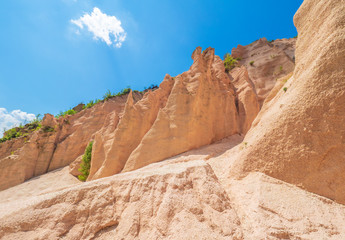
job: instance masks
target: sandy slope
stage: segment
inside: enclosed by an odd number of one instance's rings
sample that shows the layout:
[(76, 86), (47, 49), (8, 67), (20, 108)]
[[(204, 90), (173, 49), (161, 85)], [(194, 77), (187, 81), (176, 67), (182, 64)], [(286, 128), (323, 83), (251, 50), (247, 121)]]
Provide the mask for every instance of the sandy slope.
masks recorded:
[(77, 185), (78, 181), (69, 175), (66, 168), (49, 173), (2, 192), (0, 206), (0, 238), (6, 236), (5, 239), (83, 239), (345, 239), (345, 206), (337, 203), (261, 173), (251, 173), (245, 179), (228, 181), (227, 169), (231, 168), (233, 160), (237, 158), (238, 154), (248, 148), (240, 136), (236, 135), (211, 145), (185, 153), (161, 162), (152, 164), (135, 171)]

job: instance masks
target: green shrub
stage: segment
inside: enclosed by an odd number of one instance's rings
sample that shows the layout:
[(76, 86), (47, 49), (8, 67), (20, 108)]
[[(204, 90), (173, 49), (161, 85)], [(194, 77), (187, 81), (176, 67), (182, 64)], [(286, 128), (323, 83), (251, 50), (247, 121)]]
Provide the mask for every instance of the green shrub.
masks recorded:
[(131, 88), (128, 86), (127, 88), (123, 89), (114, 96), (121, 96), (127, 94), (131, 91)]
[(66, 111), (65, 114), (66, 115), (72, 115), (76, 113), (75, 111), (76, 110), (70, 109)]
[(97, 100), (92, 100), (85, 105), (84, 104), (83, 109), (91, 108), (92, 107), (96, 104), (102, 101), (99, 99), (95, 99)]
[(114, 97), (114, 96), (109, 89), (108, 89), (106, 93), (104, 94), (103, 99), (104, 100), (106, 101), (113, 97)]
[(121, 90), (120, 92), (112, 94), (110, 90), (109, 89), (103, 97), (103, 100), (107, 101), (108, 100), (113, 97), (120, 96), (128, 94), (131, 90), (132, 89), (128, 86), (127, 88)]
[(72, 115), (76, 114), (76, 111), (72, 109), (70, 109), (64, 112), (60, 111), (61, 112), (54, 117), (56, 118), (63, 117), (67, 115)]
[(287, 91), (287, 87), (284, 87), (283, 90), (285, 93)]
[(251, 61), (250, 64), (252, 67), (254, 65), (254, 61)]
[(55, 129), (53, 127), (47, 126), (43, 126), (42, 129), (42, 131), (46, 133), (49, 132), (54, 132)]
[(85, 152), (82, 158), (82, 163), (80, 164), (80, 168), (77, 170), (82, 174), (78, 176), (78, 179), (82, 181), (86, 181), (86, 180), (89, 175), (90, 168), (91, 164), (91, 158), (93, 142), (92, 140), (88, 145), (85, 150)]
[(238, 59), (233, 58), (228, 52), (224, 57), (224, 65), (226, 72), (229, 72), (230, 71), (237, 66), (238, 62)]
[(41, 128), (41, 120), (42, 122), (41, 114), (37, 114), (35, 118), (29, 123), (24, 126), (21, 124), (17, 127), (13, 127), (13, 128), (6, 131), (4, 131), (4, 135), (3, 138), (0, 138), (0, 143), (10, 140), (14, 138), (23, 137), (21, 136), (26, 136), (31, 132), (38, 130)]
[(149, 90), (151, 90), (159, 88), (158, 87), (158, 85), (152, 84), (147, 88), (145, 86), (144, 91), (147, 90), (151, 89)]

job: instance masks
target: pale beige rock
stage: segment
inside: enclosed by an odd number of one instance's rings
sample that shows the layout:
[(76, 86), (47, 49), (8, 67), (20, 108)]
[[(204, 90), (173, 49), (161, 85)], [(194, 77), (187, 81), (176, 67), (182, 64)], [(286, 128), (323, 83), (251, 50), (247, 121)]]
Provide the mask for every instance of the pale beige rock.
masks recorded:
[(81, 184), (81, 182), (71, 175), (69, 173), (69, 167), (63, 167), (65, 168), (58, 169), (42, 175), (31, 179), (23, 183), (11, 188), (5, 189), (7, 190), (0, 191), (0, 211), (2, 215), (7, 211), (15, 209), (22, 207), (21, 202), (26, 201), (26, 199), (45, 194), (58, 191), (72, 186), (77, 184)]
[[(0, 237), (7, 239), (58, 239), (63, 237), (67, 239), (149, 239), (237, 239), (267, 239), (343, 239), (345, 235), (343, 226), (345, 215), (345, 207), (332, 201), (260, 173), (252, 173), (240, 180), (230, 180), (223, 174), (232, 164), (229, 158), (246, 147), (242, 144), (230, 150), (235, 145), (242, 140), (241, 136), (235, 135), (214, 144), (190, 151), (165, 161), (149, 165), (139, 170), (73, 186), (79, 181), (70, 176), (68, 181), (68, 168), (51, 172), (10, 189), (0, 192)], [(205, 159), (215, 171), (217, 178), (209, 166), (195, 159)]]
[(80, 165), (82, 162), (83, 155), (80, 156), (74, 161), (69, 165), (69, 173), (74, 176), (76, 177), (81, 174), (79, 171)]
[(294, 70), (294, 63), (295, 55), (294, 57), (296, 39), (279, 39), (269, 43), (266, 38), (262, 38), (249, 45), (245, 46), (238, 45), (238, 47), (233, 49), (231, 55), (235, 58), (240, 58), (239, 65), (243, 65), (247, 68), (250, 78), (254, 83), (260, 106), (261, 107), (265, 99), (274, 86), (277, 79), (286, 75)]
[(295, 17), (295, 23), (299, 34), (296, 51), (296, 68), (293, 76), (285, 83), (286, 93), (282, 88), (269, 103), (271, 105), (267, 111), (259, 114), (257, 124), (249, 131), (244, 140), (248, 146), (240, 155), (229, 172), (229, 176), (245, 177), (250, 171), (259, 171), (281, 180), (297, 185), (309, 191), (334, 200), (341, 203), (345, 203), (345, 147), (345, 129), (344, 125), (345, 119), (345, 83), (344, 79), (345, 45), (345, 5), (343, 0), (329, 0), (325, 1), (305, 0)]
[(214, 49), (209, 48), (202, 52), (199, 46), (194, 52), (192, 56), (194, 62), (189, 71), (175, 77), (174, 85), (165, 107), (159, 111), (157, 118), (151, 128), (146, 134), (139, 145), (130, 155), (122, 172), (131, 171), (147, 165), (195, 148), (203, 146), (239, 132), (238, 125), (238, 118), (235, 103), (234, 91), (229, 78), (226, 74), (222, 60), (217, 56), (214, 55)]
[(157, 116), (159, 110), (164, 107), (166, 103), (174, 82), (173, 78), (167, 75), (160, 85), (158, 89), (154, 91), (148, 91), (142, 99), (136, 103), (133, 103), (132, 92), (128, 95), (128, 99), (125, 108), (124, 113), (111, 138), (101, 130), (96, 136), (92, 154), (92, 160), (90, 174), (88, 180), (96, 179), (112, 175), (120, 172), (123, 168), (132, 151), (139, 145), (144, 135), (149, 131)]
[(129, 173), (117, 175), (90, 182), (63, 190), (19, 200), (20, 204), (15, 208), (15, 201), (9, 205), (3, 204), (0, 213), (0, 238), (7, 239), (136, 239), (243, 239), (239, 221), (227, 195), (219, 183), (211, 168), (202, 161), (191, 161), (182, 163), (166, 164), (154, 167), (154, 171), (145, 168)]
[(336, 240), (345, 239), (345, 232), (344, 228), (345, 216), (345, 206), (334, 202), (327, 199), (300, 189), (294, 186), (267, 176), (261, 173), (251, 173), (246, 177), (239, 181), (232, 181), (228, 189), (232, 205), (235, 209), (241, 221), (241, 225), (243, 233), (245, 239), (332, 239)]
[(241, 68), (237, 67), (231, 71), (230, 71), (229, 75), (230, 75), (231, 82), (234, 86), (237, 97), (236, 99), (237, 103), (237, 108), (239, 117), (240, 131), (241, 133), (246, 134), (250, 128), (253, 121), (259, 112), (260, 108), (254, 84), (250, 79), (246, 67), (242, 66)]

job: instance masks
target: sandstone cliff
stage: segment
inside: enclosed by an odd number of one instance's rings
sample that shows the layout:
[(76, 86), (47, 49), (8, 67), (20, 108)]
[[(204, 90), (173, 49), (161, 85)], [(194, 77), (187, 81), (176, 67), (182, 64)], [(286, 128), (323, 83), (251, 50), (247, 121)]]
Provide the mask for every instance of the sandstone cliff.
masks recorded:
[(117, 173), (130, 171), (198, 147), (209, 144), (238, 133), (246, 133), (259, 111), (259, 106), (255, 88), (249, 77), (245, 67), (235, 68), (229, 75), (225, 73), (225, 69), (222, 61), (219, 57), (214, 55), (214, 49), (210, 48), (201, 53), (201, 48), (197, 48), (192, 55), (194, 62), (190, 69), (186, 72), (173, 78), (167, 75), (158, 90), (146, 94), (141, 100), (134, 105), (130, 94), (123, 115), (114, 133), (110, 133), (110, 137), (105, 133), (107, 126), (95, 138), (95, 150), (93, 154), (89, 180), (110, 176)]
[(209, 48), (201, 53), (201, 48), (197, 48), (194, 52), (192, 57), (194, 62), (189, 71), (175, 77), (175, 83), (167, 102), (165, 108), (161, 109), (152, 127), (142, 140), (140, 145), (132, 152), (127, 161), (123, 171), (130, 171), (141, 167), (153, 162), (160, 161), (164, 159), (195, 148), (212, 143), (225, 137), (230, 136), (239, 132), (234, 92), (230, 80), (225, 73), (224, 65), (220, 58), (214, 55), (214, 49)]
[[(240, 46), (232, 52), (242, 58), (238, 66), (227, 74), (219, 57), (214, 55), (214, 49), (208, 49), (201, 53), (201, 49), (197, 48), (193, 55), (194, 62), (190, 70), (172, 79), (168, 74), (158, 89), (149, 90), (141, 100), (143, 94), (136, 91), (127, 95), (112, 99), (108, 102), (98, 104), (90, 109), (82, 110), (82, 104), (76, 107), (80, 112), (72, 116), (68, 116), (57, 120), (51, 117), (46, 117), (45, 124), (55, 130), (50, 132), (41, 131), (33, 133), (26, 137), (0, 143), (0, 160), (3, 164), (0, 174), (0, 189), (6, 189), (33, 177), (67, 165), (71, 163), (71, 173), (77, 177), (81, 157), (88, 142), (95, 139), (89, 180), (109, 176), (124, 171), (129, 171), (166, 158), (216, 141), (236, 133), (246, 134), (259, 111), (260, 102), (264, 100), (274, 81), (280, 76), (292, 69), (291, 62), (294, 52), (294, 39), (277, 40), (269, 44), (264, 38), (248, 46)], [(283, 66), (284, 71), (274, 72), (278, 65)], [(257, 62), (252, 67), (248, 62), (253, 59)], [(269, 55), (274, 57), (268, 62)], [(262, 94), (263, 85), (266, 93)], [(257, 94), (257, 88), (261, 94)]]
[(238, 45), (238, 47), (233, 49), (231, 55), (235, 58), (241, 59), (239, 62), (240, 65), (246, 66), (250, 78), (253, 82), (257, 93), (260, 105), (261, 107), (263, 102), (276, 83), (276, 80), (288, 74), (294, 70), (295, 54), (295, 48), (296, 40), (295, 38), (287, 39), (280, 39), (268, 42), (266, 38), (262, 38), (246, 46)]
[[(51, 115), (47, 114), (43, 120), (42, 125), (42, 129), (34, 132), (27, 136), (5, 142), (0, 144), (0, 163), (1, 167), (0, 176), (0, 190), (19, 184), (31, 178), (67, 165), (74, 161), (78, 157), (83, 154), (88, 143), (93, 138), (95, 133), (101, 129), (104, 125), (116, 125), (119, 119), (119, 115), (123, 110), (126, 100), (126, 96), (120, 96), (98, 104), (92, 108), (86, 109), (74, 115), (56, 119)], [(143, 94), (136, 92), (134, 97), (135, 101), (140, 100)], [(54, 131), (44, 131), (44, 127), (51, 127)]]
[(109, 129), (109, 126), (105, 126), (100, 132), (96, 134), (92, 156), (92, 160), (89, 179), (96, 179), (101, 177), (108, 176), (118, 173), (122, 170), (130, 154), (140, 143), (144, 135), (149, 131), (157, 117), (158, 111), (165, 106), (167, 99), (170, 94), (174, 80), (168, 74), (157, 90), (147, 92), (141, 100), (136, 103), (133, 102), (132, 93), (129, 94), (123, 115), (116, 129)]
[(237, 94), (236, 101), (236, 105), (239, 117), (240, 131), (241, 133), (246, 134), (250, 128), (253, 121), (259, 112), (260, 108), (258, 98), (255, 87), (249, 76), (248, 72), (246, 67), (242, 66), (241, 67), (237, 67), (230, 72), (230, 78), (235, 88), (236, 96)]
[(288, 79), (283, 88), (277, 87), (275, 92), (267, 103), (269, 107), (264, 107), (255, 121), (251, 129), (244, 139), (248, 146), (241, 151), (228, 173), (229, 178), (236, 176), (241, 178), (253, 171), (259, 171), (273, 177), (293, 184), (312, 192), (344, 204), (345, 200), (345, 163), (344, 159), (345, 153), (345, 106), (345, 83), (344, 79), (345, 45), (345, 5), (343, 0), (331, 0), (323, 1), (305, 0), (294, 19), (299, 34), (296, 51), (296, 68), (292, 77)]
[[(124, 167), (125, 171), (140, 168), (130, 172), (121, 172), (112, 176), (82, 183), (69, 175), (67, 168), (54, 171), (0, 192), (0, 238), (5, 239), (275, 239), (345, 239), (345, 190), (344, 180), (345, 93), (344, 69), (345, 47), (345, 5), (343, 0), (305, 0), (294, 19), (299, 33), (296, 48), (296, 68), (293, 74), (276, 75), (277, 79), (268, 78), (269, 84), (262, 86), (246, 64), (225, 73), (221, 60), (209, 49), (203, 52), (198, 48), (193, 55), (194, 62), (190, 70), (174, 78), (167, 75), (159, 89), (148, 93), (140, 100), (136, 101), (132, 94), (123, 99), (119, 113), (111, 115), (97, 131), (88, 138), (95, 141), (93, 178), (114, 174)], [(18, 142), (6, 143), (0, 153), (9, 154), (11, 147), (21, 150), (25, 141), (18, 139)], [(215, 124), (229, 124), (227, 130), (211, 137), (219, 128), (203, 129), (198, 122), (209, 128)], [(175, 156), (160, 162), (155, 158), (149, 159), (150, 154), (164, 155), (165, 150)], [(225, 134), (233, 136), (188, 152), (190, 146), (197, 147), (221, 138)], [(283, 47), (282, 41), (274, 42), (291, 59), (292, 49)], [(225, 122), (219, 112), (219, 108), (223, 109), (221, 115), (230, 114), (233, 125)], [(177, 128), (191, 132), (186, 141)], [(261, 40), (262, 49), (272, 48), (271, 43)], [(230, 101), (232, 109), (223, 106), (221, 100)], [(242, 54), (242, 61), (253, 61)], [(261, 101), (263, 105), (259, 114), (255, 119)], [(50, 126), (55, 119), (46, 119)], [(121, 142), (133, 145), (122, 146)], [(178, 151), (187, 151), (177, 156)], [(139, 135), (138, 139), (133, 139), (133, 135)]]

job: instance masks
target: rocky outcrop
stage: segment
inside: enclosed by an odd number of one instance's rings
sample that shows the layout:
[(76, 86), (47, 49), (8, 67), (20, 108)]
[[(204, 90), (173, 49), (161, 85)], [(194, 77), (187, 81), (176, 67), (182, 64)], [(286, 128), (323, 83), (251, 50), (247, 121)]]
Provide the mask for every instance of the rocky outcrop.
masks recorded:
[[(51, 115), (46, 115), (43, 121), (41, 130), (30, 134), (24, 138), (20, 138), (0, 144), (0, 162), (6, 161), (4, 168), (0, 173), (0, 189), (4, 189), (22, 182), (30, 178), (67, 165), (71, 163), (84, 153), (85, 148), (90, 141), (94, 140), (89, 180), (97, 179), (124, 171), (130, 171), (188, 150), (212, 143), (223, 138), (237, 133), (246, 134), (257, 114), (261, 103), (267, 95), (275, 78), (291, 70), (291, 60), (294, 56), (294, 40), (276, 40), (272, 44), (263, 39), (248, 46), (241, 46), (233, 50), (233, 55), (241, 57), (240, 66), (225, 74), (223, 64), (219, 57), (214, 55), (214, 50), (210, 48), (201, 53), (201, 49), (197, 48), (193, 55), (194, 62), (190, 70), (173, 78), (167, 75), (159, 88), (154, 86), (144, 91), (145, 95), (137, 91), (100, 103), (93, 107), (83, 110), (84, 105), (80, 104), (74, 109), (77, 113), (71, 116), (56, 119)], [(80, 158), (71, 165), (71, 173), (77, 176), (80, 162)], [(284, 70), (276, 74), (274, 72), (278, 65), (282, 65)], [(253, 67), (249, 62), (255, 60)], [(18, 176), (13, 177), (14, 171)], [(265, 95), (262, 91), (264, 85)]]
[[(199, 47), (193, 54), (194, 62), (190, 70), (174, 78), (167, 75), (159, 89), (147, 93), (140, 101), (135, 101), (134, 92), (124, 99), (118, 113), (110, 112), (103, 122), (103, 126), (85, 142), (94, 139), (96, 146), (94, 154), (99, 156), (92, 178), (113, 174), (102, 170), (102, 166), (124, 170), (116, 175), (84, 183), (80, 183), (68, 173), (68, 168), (53, 171), (14, 187), (0, 192), (0, 239), (275, 239), (345, 239), (345, 160), (345, 106), (345, 83), (344, 79), (345, 45), (345, 5), (343, 0), (305, 0), (295, 17), (295, 23), (299, 32), (296, 53), (296, 68), (294, 73), (279, 78), (266, 96), (261, 110), (245, 137), (231, 133), (247, 130), (259, 106), (251, 79), (245, 67), (236, 68), (227, 75), (220, 59), (214, 55), (213, 49), (207, 49), (202, 54)], [(34, 132), (28, 142), (11, 142), (17, 150), (6, 157), (0, 166), (15, 175), (21, 176), (37, 171), (36, 166), (47, 167), (42, 159), (49, 158), (57, 132), (63, 137), (69, 130), (58, 120), (56, 126), (54, 117), (47, 116), (43, 122), (53, 128), (56, 132)], [(26, 173), (11, 161), (22, 162), (23, 152), (30, 159), (39, 159), (32, 166), (27, 162)], [(215, 143), (174, 156), (178, 152), (219, 139), (226, 135), (233, 135)], [(87, 113), (78, 118), (69, 118), (73, 129), (87, 120)], [(0, 154), (6, 154), (11, 150), (10, 142), (5, 142)], [(174, 153), (173, 157), (160, 162), (155, 156), (169, 156)], [(114, 157), (113, 153), (128, 156), (128, 160), (122, 161), (123, 157)], [(122, 146), (118, 141), (134, 144), (130, 146)], [(73, 170), (80, 160), (81, 151), (74, 165)], [(44, 150), (34, 150), (38, 146), (44, 146)], [(104, 156), (109, 162), (100, 161)], [(0, 182), (13, 179), (1, 178)], [(133, 135), (141, 137), (133, 140)]]
[(229, 73), (231, 81), (235, 88), (236, 96), (236, 105), (239, 117), (240, 131), (241, 133), (246, 134), (250, 128), (253, 121), (259, 112), (260, 108), (254, 84), (249, 77), (248, 72), (246, 67), (242, 66), (234, 69)]
[(253, 82), (257, 93), (260, 106), (261, 107), (265, 99), (275, 84), (276, 80), (288, 74), (294, 70), (295, 54), (295, 46), (296, 40), (295, 38), (289, 39), (280, 39), (268, 42), (266, 38), (262, 38), (249, 45), (245, 46), (240, 45), (236, 48), (232, 49), (232, 57), (240, 59), (239, 64), (246, 67), (250, 78)]
[(239, 132), (237, 115), (233, 88), (229, 78), (226, 75), (223, 63), (219, 57), (214, 55), (214, 49), (210, 48), (201, 53), (201, 48), (197, 48), (192, 55), (194, 62), (189, 71), (175, 77), (175, 83), (165, 107), (159, 112), (156, 120), (149, 132), (145, 135), (140, 144), (130, 155), (123, 170), (124, 172), (133, 170), (178, 154), (216, 141)]
[(199, 46), (192, 55), (194, 62), (189, 71), (172, 78), (167, 75), (158, 90), (146, 94), (141, 100), (134, 104), (129, 96), (124, 113), (113, 135), (107, 137), (102, 131), (95, 138), (95, 150), (93, 154), (89, 180), (112, 175), (121, 171), (125, 172), (134, 170), (147, 165), (198, 147), (209, 144), (239, 132), (238, 114), (236, 109), (234, 88), (224, 68), (223, 62), (219, 57), (214, 55), (214, 49), (209, 48), (202, 52)]
[[(94, 138), (94, 134), (110, 122), (115, 126), (118, 122), (119, 116), (123, 110), (128, 96), (119, 96), (98, 104), (92, 108), (86, 109), (74, 115), (57, 118), (47, 113), (42, 121), (42, 126), (40, 130), (31, 133), (27, 136), (5, 142), (0, 144), (0, 163), (1, 167), (0, 176), (0, 191), (23, 182), (28, 179), (67, 165), (74, 161), (78, 157), (83, 154), (88, 143)], [(138, 101), (143, 95), (136, 91), (133, 96), (134, 101)]]
[(123, 168), (128, 158), (132, 152), (140, 143), (145, 134), (150, 130), (157, 117), (159, 110), (165, 106), (174, 83), (174, 79), (168, 75), (167, 75), (156, 91), (148, 91), (141, 100), (136, 103), (133, 100), (132, 93), (129, 94), (123, 115), (113, 134), (111, 132), (105, 133), (110, 130), (108, 126), (95, 135), (95, 141), (92, 153), (92, 160), (89, 178), (89, 180), (113, 175), (120, 172)]
[(294, 19), (299, 34), (296, 51), (296, 68), (293, 75), (269, 102), (270, 107), (260, 113), (255, 121), (254, 126), (245, 137), (247, 147), (243, 150), (231, 169), (229, 176), (245, 177), (250, 171), (260, 171), (273, 177), (296, 185), (304, 189), (344, 204), (345, 200), (345, 143), (345, 106), (345, 83), (344, 79), (345, 45), (345, 1), (337, 0), (318, 1), (312, 0), (305, 0)]

